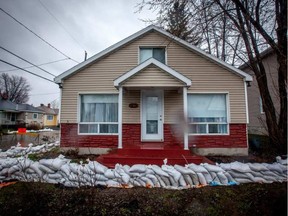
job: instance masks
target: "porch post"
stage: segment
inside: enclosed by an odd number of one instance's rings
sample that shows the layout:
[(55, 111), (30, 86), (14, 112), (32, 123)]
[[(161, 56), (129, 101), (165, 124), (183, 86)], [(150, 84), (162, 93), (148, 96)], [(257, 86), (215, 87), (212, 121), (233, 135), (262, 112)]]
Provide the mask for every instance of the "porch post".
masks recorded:
[(188, 133), (187, 116), (187, 88), (185, 85), (183, 88), (183, 106), (184, 122), (184, 150), (188, 150)]
[(122, 149), (122, 105), (123, 93), (123, 89), (121, 85), (119, 88), (118, 105), (118, 148), (121, 149)]

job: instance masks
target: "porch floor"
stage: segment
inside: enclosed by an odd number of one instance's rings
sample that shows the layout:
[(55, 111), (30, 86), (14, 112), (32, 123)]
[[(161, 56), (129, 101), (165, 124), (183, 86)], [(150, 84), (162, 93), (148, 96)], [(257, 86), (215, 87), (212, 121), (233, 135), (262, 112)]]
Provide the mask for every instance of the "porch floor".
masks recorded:
[(212, 164), (213, 162), (203, 156), (191, 154), (189, 150), (185, 150), (179, 146), (167, 146), (163, 147), (163, 146), (156, 143), (145, 144), (122, 148), (124, 149), (118, 149), (114, 150), (108, 154), (102, 155), (98, 157), (97, 161), (101, 163), (110, 168), (114, 168), (117, 163), (124, 165), (145, 164), (147, 165), (152, 164), (158, 165), (160, 166), (164, 164), (163, 160), (167, 158), (167, 165), (173, 165), (177, 164), (179, 165), (183, 165), (191, 163), (197, 164), (204, 163), (208, 163)]

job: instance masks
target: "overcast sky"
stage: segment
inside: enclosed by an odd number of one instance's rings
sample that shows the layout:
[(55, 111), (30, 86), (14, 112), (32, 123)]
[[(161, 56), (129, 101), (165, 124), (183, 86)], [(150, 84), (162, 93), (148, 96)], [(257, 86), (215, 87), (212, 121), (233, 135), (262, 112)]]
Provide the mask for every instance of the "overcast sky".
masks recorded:
[[(88, 54), (88, 58), (117, 42), (149, 25), (140, 19), (153, 19), (156, 15), (147, 10), (140, 13), (135, 13), (137, 10), (136, 5), (143, 0), (40, 0), (9, 0), (0, 0), (0, 8), (4, 10), (63, 53), (73, 59), (79, 62), (84, 61), (84, 49)], [(67, 58), (38, 38), (2, 11), (0, 9), (0, 46), (37, 65)], [(38, 106), (42, 103), (47, 104), (60, 97), (58, 86), (21, 70), (13, 70), (16, 69), (0, 61), (0, 73), (16, 74), (26, 77), (32, 88), (29, 103)], [(71, 60), (64, 60), (55, 63), (47, 64), (40, 67), (53, 74), (58, 75), (78, 64)], [(0, 59), (21, 67), (27, 67), (32, 66), (0, 48)], [(52, 80), (52, 76), (36, 68), (27, 68), (27, 70), (45, 77)]]

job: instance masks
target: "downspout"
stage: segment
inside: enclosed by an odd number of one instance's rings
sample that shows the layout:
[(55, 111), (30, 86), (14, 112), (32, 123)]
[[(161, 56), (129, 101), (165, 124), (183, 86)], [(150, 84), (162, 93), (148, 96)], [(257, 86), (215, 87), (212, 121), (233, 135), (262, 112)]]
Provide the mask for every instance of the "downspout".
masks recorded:
[(183, 108), (184, 120), (183, 125), (184, 123), (184, 150), (189, 150), (188, 145), (188, 133), (187, 116), (187, 111), (188, 107), (187, 102), (187, 88), (185, 85), (183, 88)]
[(122, 106), (123, 92), (123, 88), (121, 85), (119, 88), (118, 105), (118, 148), (121, 149), (123, 148), (122, 143)]

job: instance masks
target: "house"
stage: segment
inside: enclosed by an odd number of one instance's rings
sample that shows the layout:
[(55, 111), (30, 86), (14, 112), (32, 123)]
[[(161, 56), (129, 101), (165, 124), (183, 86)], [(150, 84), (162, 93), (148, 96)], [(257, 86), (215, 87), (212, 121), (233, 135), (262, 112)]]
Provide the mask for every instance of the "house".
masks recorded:
[[(239, 67), (239, 68), (249, 74), (254, 78), (253, 81), (247, 91), (248, 95), (249, 120), (248, 130), (249, 134), (253, 134), (266, 135), (268, 134), (266, 125), (266, 121), (265, 112), (264, 112), (261, 98), (256, 78), (253, 71), (249, 66), (249, 64), (245, 64)], [(261, 55), (263, 60), (263, 64), (266, 71), (267, 77), (267, 81), (272, 100), (275, 105), (276, 110), (280, 110), (280, 106), (278, 93), (278, 68), (277, 57), (274, 51), (270, 48), (262, 52)]]
[(51, 106), (49, 102), (46, 107), (44, 104), (40, 104), (37, 108), (43, 111), (44, 113), (43, 118), (44, 126), (47, 127), (53, 127), (58, 126), (58, 117), (59, 109), (57, 109), (51, 108)]
[[(153, 154), (162, 154), (161, 151), (170, 149), (172, 154), (176, 154), (176, 149), (186, 152), (190, 149), (202, 155), (216, 154), (227, 155), (246, 155), (248, 151), (247, 138), (248, 111), (246, 82), (252, 81), (252, 77), (242, 71), (227, 64), (184, 41), (155, 26), (151, 25), (117, 43), (54, 78), (61, 88), (61, 107), (60, 111), (61, 139), (61, 145), (62, 149), (77, 148), (79, 152), (94, 153), (107, 153), (110, 149), (117, 148), (118, 152), (135, 154), (134, 161), (144, 153), (144, 149), (154, 149)], [(133, 150), (142, 149), (141, 153)]]
[(42, 117), (44, 112), (30, 105), (26, 104), (19, 104), (0, 98), (0, 122), (2, 127), (10, 128), (14, 128), (18, 126), (25, 127), (30, 127), (35, 125), (38, 127), (43, 127)]

